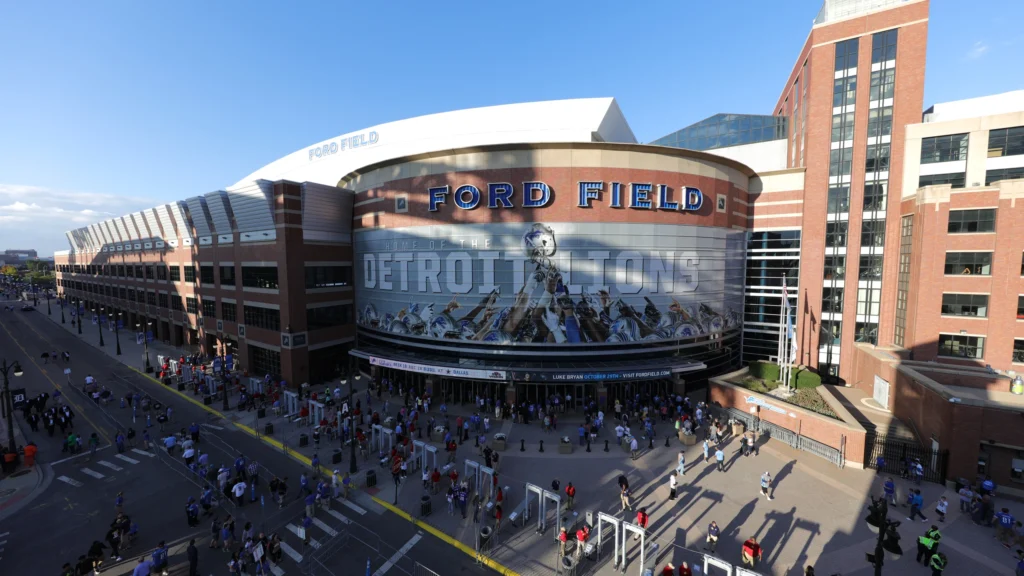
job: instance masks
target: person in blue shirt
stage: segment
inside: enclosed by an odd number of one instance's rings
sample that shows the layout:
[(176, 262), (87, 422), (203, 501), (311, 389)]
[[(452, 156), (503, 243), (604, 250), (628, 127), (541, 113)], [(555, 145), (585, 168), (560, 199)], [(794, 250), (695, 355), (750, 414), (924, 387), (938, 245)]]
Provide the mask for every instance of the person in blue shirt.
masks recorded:
[(212, 503), (213, 499), (213, 491), (211, 487), (207, 486), (201, 496), (200, 500), (200, 504), (203, 509), (203, 515), (206, 516), (211, 514)]
[(990, 477), (986, 477), (986, 479), (982, 482), (980, 492), (981, 497), (987, 494), (995, 495), (994, 494), (996, 487), (995, 483), (991, 479)]
[(164, 541), (161, 541), (156, 549), (152, 554), (153, 570), (160, 572), (164, 576), (168, 576), (168, 551)]
[(194, 443), (199, 443), (199, 438), (200, 428), (196, 423), (192, 423), (189, 428), (189, 432), (191, 437)]
[(316, 496), (312, 493), (308, 493), (305, 497), (304, 502), (306, 515), (310, 517), (314, 516), (315, 512), (315, 508)]
[(907, 520), (912, 521), (919, 515), (923, 523), (928, 521), (921, 511), (923, 504), (923, 498), (919, 489), (914, 489), (913, 494), (910, 500), (910, 507), (911, 511), (910, 516), (907, 517)]
[(580, 446), (584, 446), (585, 444), (585, 433), (586, 435), (585, 427), (581, 424), (578, 429), (579, 438), (579, 442)]
[(302, 525), (304, 529), (305, 536), (304, 541), (304, 545), (309, 545), (310, 541), (310, 530), (313, 523), (311, 515), (308, 515), (303, 518)]
[(896, 496), (896, 489), (894, 481), (892, 477), (888, 477), (884, 483), (883, 486), (884, 499), (890, 501), (894, 507), (897, 505)]
[(246, 459), (243, 455), (239, 454), (234, 463), (235, 474), (243, 479), (246, 479), (245, 470)]
[(132, 576), (150, 576), (153, 568), (153, 563), (143, 557), (139, 559), (138, 563), (132, 572)]
[(717, 463), (717, 467), (718, 471), (725, 471), (724, 460), (724, 451), (719, 446), (715, 452), (715, 456)]
[(199, 508), (194, 498), (189, 496), (186, 506), (186, 515), (189, 528), (190, 527), (194, 527), (198, 525), (199, 521)]
[(318, 454), (315, 453), (311, 461), (311, 467), (313, 471), (314, 478), (319, 478), (320, 474), (320, 460)]
[(1004, 547), (1009, 548), (1013, 543), (1015, 539), (1014, 530), (1015, 519), (1010, 513), (1009, 509), (1005, 507), (999, 512), (994, 515), (994, 521), (997, 526), (997, 538)]
[(305, 473), (300, 474), (300, 490), (304, 491), (306, 494), (310, 494), (311, 490), (309, 486), (309, 480)]

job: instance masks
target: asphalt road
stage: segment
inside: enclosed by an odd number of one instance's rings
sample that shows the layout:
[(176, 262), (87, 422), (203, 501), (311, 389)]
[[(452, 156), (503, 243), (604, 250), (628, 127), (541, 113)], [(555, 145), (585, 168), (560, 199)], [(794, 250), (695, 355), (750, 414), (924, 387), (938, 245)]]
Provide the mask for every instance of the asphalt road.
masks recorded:
[[(139, 538), (122, 564), (110, 567), (107, 574), (129, 573), (139, 554), (153, 549), (159, 541), (186, 542), (191, 537), (199, 538), (201, 574), (227, 574), (227, 554), (206, 548), (210, 531), (210, 518), (203, 518), (198, 528), (187, 527), (184, 510), (187, 499), (201, 495), (201, 485), (179, 458), (170, 456), (161, 448), (142, 450), (142, 435), (146, 422), (140, 410), (132, 423), (132, 411), (115, 400), (105, 406), (94, 404), (80, 389), (87, 373), (111, 390), (115, 398), (136, 390), (173, 409), (175, 430), (196, 422), (203, 426), (199, 448), (209, 453), (211, 467), (231, 463), (240, 453), (261, 463), (262, 490), (270, 476), (289, 477), (289, 503), (280, 511), (268, 496), (263, 507), (258, 500), (239, 508), (232, 502), (222, 501), (215, 511), (219, 516), (234, 515), (239, 533), (246, 522), (252, 522), (257, 531), (280, 534), (286, 545), (284, 560), (273, 574), (365, 574), (367, 558), (375, 572), (391, 574), (413, 573), (416, 561), (440, 574), (482, 574), (488, 571), (479, 567), (468, 556), (383, 509), (363, 494), (350, 503), (334, 501), (331, 510), (318, 511), (310, 533), (315, 544), (305, 548), (296, 533), (304, 510), (298, 495), (298, 478), (304, 466), (277, 449), (267, 445), (110, 358), (44, 317), (46, 308), (35, 312), (6, 312), (0, 315), (0, 348), (8, 360), (20, 360), (25, 374), (11, 385), (26, 388), (29, 396), (58, 391), (76, 413), (75, 432), (87, 436), (95, 431), (102, 439), (102, 448), (91, 458), (87, 453), (70, 459), (60, 452), (59, 432), (51, 439), (43, 428), (34, 433), (24, 424), (25, 436), (39, 445), (39, 461), (52, 469), (31, 504), (3, 523), (8, 553), (0, 563), (0, 574), (56, 573), (64, 562), (74, 562), (94, 540), (101, 540), (114, 516), (116, 493), (124, 492), (125, 511), (139, 526)], [(120, 455), (112, 444), (118, 426), (137, 430), (136, 445)], [(70, 385), (62, 363), (42, 363), (41, 353), (68, 350), (72, 357)], [(179, 550), (172, 549), (172, 563), (185, 561)], [(154, 413), (151, 435), (155, 440), (160, 436)]]

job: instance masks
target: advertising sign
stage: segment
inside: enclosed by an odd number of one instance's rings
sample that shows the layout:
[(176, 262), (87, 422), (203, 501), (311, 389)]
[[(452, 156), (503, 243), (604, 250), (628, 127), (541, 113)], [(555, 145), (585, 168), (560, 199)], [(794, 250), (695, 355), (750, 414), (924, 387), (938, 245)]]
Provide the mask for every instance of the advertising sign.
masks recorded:
[(603, 223), (495, 223), (429, 226), (365, 231), (356, 235), (358, 323), (366, 329), (423, 340), (469, 341), (503, 346), (539, 344), (548, 348), (588, 344), (675, 341), (740, 326), (744, 273), (745, 235), (742, 231), (701, 226)]
[(11, 389), (10, 392), (12, 400), (12, 407), (17, 410), (21, 409), (26, 405), (27, 401), (27, 394), (25, 388), (19, 388), (17, 389)]
[(516, 382), (589, 382), (657, 379), (671, 377), (672, 371), (668, 369), (647, 369), (645, 370), (630, 370), (599, 372), (532, 372), (512, 371), (512, 377)]
[(374, 366), (433, 375), (492, 380), (505, 380), (507, 375), (506, 371), (494, 370), (465, 369), (443, 366), (423, 365), (375, 357), (370, 356), (370, 364)]

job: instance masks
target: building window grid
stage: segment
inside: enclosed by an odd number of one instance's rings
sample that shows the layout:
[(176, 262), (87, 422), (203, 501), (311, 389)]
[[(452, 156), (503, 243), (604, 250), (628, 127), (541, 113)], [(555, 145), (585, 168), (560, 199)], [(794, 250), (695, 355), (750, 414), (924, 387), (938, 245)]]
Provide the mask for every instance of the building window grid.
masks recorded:
[(214, 270), (213, 266), (200, 266), (200, 284), (208, 286), (212, 286), (215, 284), (214, 275)]
[(833, 185), (829, 187), (828, 193), (827, 212), (830, 214), (841, 214), (849, 212), (850, 198), (849, 185)]
[(167, 309), (169, 308), (169, 303), (168, 294), (160, 293), (158, 296), (158, 305), (160, 308)]
[(871, 74), (869, 89), (869, 101), (873, 102), (880, 101), (893, 97), (895, 85), (895, 69), (889, 68), (890, 69), (874, 71)]
[[(744, 325), (743, 355), (744, 361), (765, 360), (777, 354), (778, 342), (778, 328), (781, 324), (781, 291), (783, 274), (790, 286), (795, 287), (799, 279), (799, 265), (801, 234), (799, 230), (788, 231), (752, 232), (748, 236), (745, 284), (747, 292), (758, 292), (758, 295), (749, 295), (744, 298)], [(790, 294), (795, 313), (795, 288)]]
[(232, 322), (237, 322), (237, 304), (233, 302), (221, 302), (221, 320)]
[(885, 230), (886, 220), (862, 220), (861, 243), (861, 248), (880, 248), (884, 247), (885, 235)]
[(216, 300), (212, 299), (203, 299), (201, 300), (203, 315), (204, 318), (217, 318), (217, 311)]
[(990, 130), (988, 138), (988, 157), (998, 157), (1016, 155), (1024, 155), (1024, 126), (1010, 128)]
[(948, 252), (945, 254), (944, 275), (970, 275), (991, 276), (992, 252)]
[(1006, 180), (1020, 179), (1024, 178), (1024, 167), (1015, 167), (1013, 168), (995, 169), (987, 170), (986, 175), (985, 184), (987, 186), (999, 181)]
[(939, 334), (938, 341), (938, 355), (945, 357), (977, 359), (979, 360), (984, 358), (984, 351), (985, 337), (979, 336), (944, 334)]
[(920, 164), (926, 164), (966, 160), (968, 148), (968, 133), (922, 138)]
[(948, 234), (973, 233), (988, 233), (995, 232), (995, 227), (996, 209), (970, 209), (966, 210), (950, 210), (947, 228)]
[(185, 282), (194, 283), (196, 280), (196, 273), (194, 265), (185, 265), (184, 268), (184, 278)]
[(989, 299), (989, 295), (971, 294), (944, 293), (942, 296), (941, 307), (941, 314), (951, 316), (962, 316), (983, 318), (987, 317)]
[(169, 273), (170, 281), (175, 282), (180, 282), (181, 278), (181, 268), (177, 265), (173, 265), (169, 267)]
[(219, 266), (220, 282), (220, 286), (235, 286), (235, 271), (234, 266)]
[(885, 106), (885, 107), (869, 110), (868, 133), (868, 138), (875, 138), (888, 135), (891, 135), (892, 125), (892, 118), (893, 106)]
[(280, 331), (280, 310), (253, 306), (243, 305), (243, 310), (244, 324), (248, 327), (253, 327), (265, 329), (277, 332)]
[(186, 311), (191, 314), (196, 314), (198, 311), (198, 302), (197, 298), (193, 297), (185, 297), (186, 307)]
[(268, 374), (272, 377), (280, 377), (281, 367), (280, 351), (271, 350), (249, 344), (248, 349), (249, 363), (251, 367), (251, 373), (256, 374)]
[(241, 271), (243, 287), (247, 287), (263, 289), (278, 289), (278, 268), (275, 266), (243, 266)]
[(307, 328), (310, 331), (327, 328), (346, 325), (351, 322), (352, 314), (352, 304), (338, 305), (326, 306), (311, 308), (307, 308), (306, 312)]
[(897, 51), (898, 29), (890, 30), (873, 34), (872, 41), (872, 64), (895, 60)]
[(844, 247), (847, 245), (848, 221), (835, 221), (833, 222), (828, 222), (826, 226), (825, 242), (825, 246), (829, 248), (840, 247)]
[(1014, 345), (1012, 359), (1012, 363), (1024, 363), (1024, 339), (1014, 339)]
[(950, 184), (952, 188), (965, 188), (965, 172), (951, 173), (928, 175), (923, 175), (919, 176), (919, 187), (938, 185)]
[(350, 286), (351, 282), (352, 270), (351, 266), (305, 266), (305, 288), (310, 289)]
[(171, 309), (174, 311), (181, 312), (183, 309), (182, 298), (179, 294), (174, 294), (171, 298)]
[(911, 260), (913, 233), (913, 216), (909, 215), (901, 218), (899, 263), (895, 320), (894, 327), (894, 343), (899, 346), (905, 346), (905, 336), (907, 309), (910, 283)]

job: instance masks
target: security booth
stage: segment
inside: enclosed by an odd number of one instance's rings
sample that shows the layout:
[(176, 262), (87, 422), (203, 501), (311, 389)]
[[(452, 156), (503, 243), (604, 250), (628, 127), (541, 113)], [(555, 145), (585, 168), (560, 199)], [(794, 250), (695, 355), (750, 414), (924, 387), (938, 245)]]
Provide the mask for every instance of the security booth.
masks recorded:
[(310, 425), (316, 427), (324, 418), (325, 412), (325, 408), (323, 403), (319, 401), (309, 400), (308, 402), (310, 418)]
[(285, 390), (281, 398), (283, 412), (288, 417), (297, 417), (300, 412), (300, 402), (298, 393), (294, 391)]

